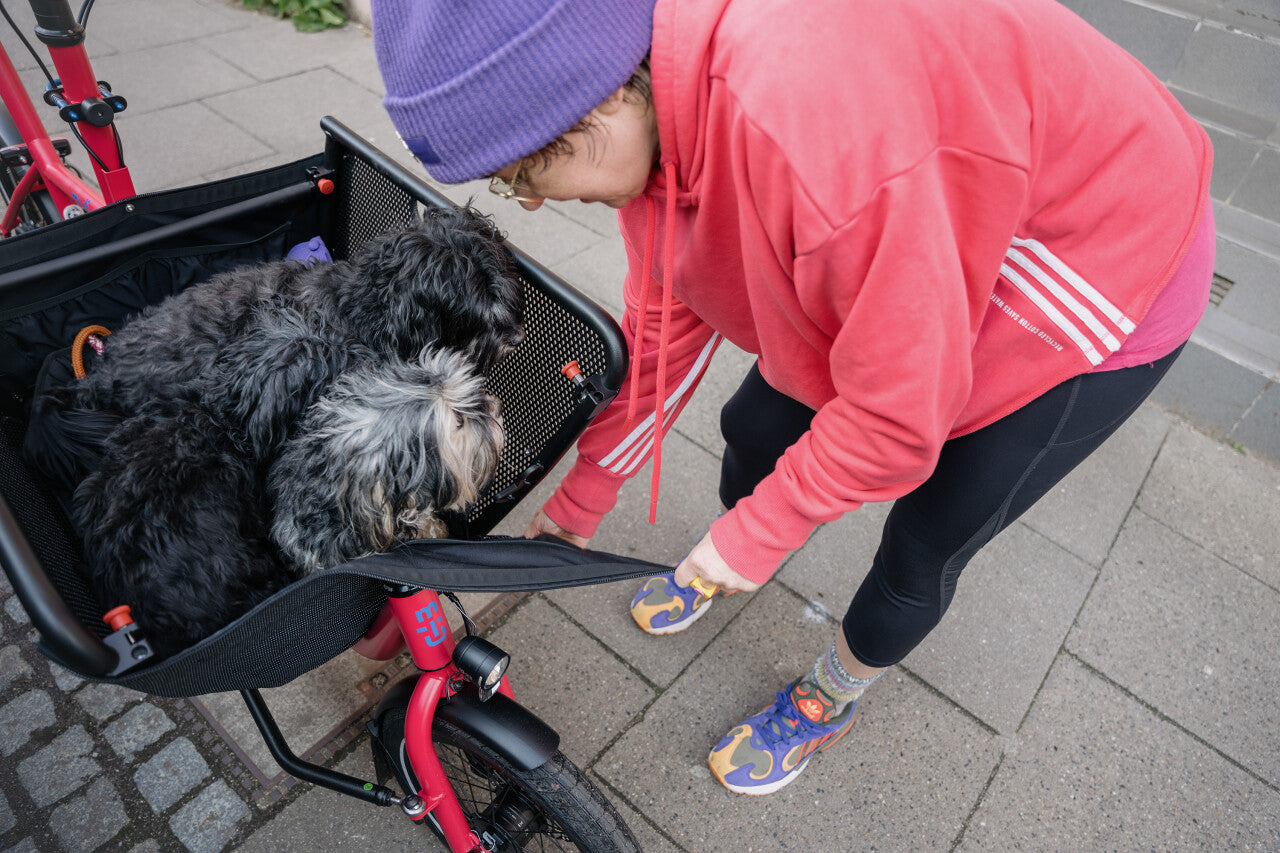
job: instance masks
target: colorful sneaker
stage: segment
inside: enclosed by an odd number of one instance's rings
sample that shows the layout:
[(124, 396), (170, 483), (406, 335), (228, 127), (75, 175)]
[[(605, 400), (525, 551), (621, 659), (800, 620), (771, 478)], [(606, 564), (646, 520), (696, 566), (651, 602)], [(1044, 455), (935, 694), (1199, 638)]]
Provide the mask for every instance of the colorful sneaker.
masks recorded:
[(674, 581), (674, 572), (650, 577), (635, 596), (630, 606), (631, 615), (641, 629), (650, 634), (665, 634), (683, 631), (707, 611), (712, 600), (692, 587), (680, 587)]
[(710, 753), (708, 762), (714, 775), (730, 791), (751, 795), (761, 795), (774, 792), (792, 781), (803, 770), (813, 753), (828, 748), (844, 735), (855, 721), (857, 700), (838, 712), (812, 681), (802, 678), (777, 694), (774, 702), (759, 714), (749, 718), (729, 732)]

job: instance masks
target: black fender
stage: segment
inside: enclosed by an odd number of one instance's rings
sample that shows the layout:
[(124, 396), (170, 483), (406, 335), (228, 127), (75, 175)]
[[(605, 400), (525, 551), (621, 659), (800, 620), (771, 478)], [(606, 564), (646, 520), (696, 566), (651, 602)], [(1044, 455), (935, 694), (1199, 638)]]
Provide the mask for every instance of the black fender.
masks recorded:
[[(475, 685), (468, 681), (463, 688), (437, 705), (436, 716), (459, 728), (504, 758), (519, 770), (532, 770), (542, 765), (558, 750), (560, 737), (558, 733), (538, 717), (505, 694), (496, 693), (486, 701), (480, 701)], [(386, 693), (375, 709), (374, 719), (379, 720), (385, 711), (398, 705), (407, 706), (420, 676), (415, 676), (399, 682)]]

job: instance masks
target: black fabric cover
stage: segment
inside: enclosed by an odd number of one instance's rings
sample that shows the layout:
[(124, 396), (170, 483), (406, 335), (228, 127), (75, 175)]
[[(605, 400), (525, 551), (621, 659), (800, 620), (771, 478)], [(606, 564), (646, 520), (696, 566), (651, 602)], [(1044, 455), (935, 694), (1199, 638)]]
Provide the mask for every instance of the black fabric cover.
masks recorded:
[(365, 557), (304, 578), (276, 594), (224, 629), (179, 654), (110, 679), (91, 678), (158, 695), (176, 697), (283, 685), (343, 652), (365, 634), (388, 597), (383, 583), (465, 592), (507, 592), (587, 585), (670, 571), (668, 567), (636, 559), (581, 549), (550, 537), (537, 539), (495, 537), (479, 540), (419, 540), (387, 552)]

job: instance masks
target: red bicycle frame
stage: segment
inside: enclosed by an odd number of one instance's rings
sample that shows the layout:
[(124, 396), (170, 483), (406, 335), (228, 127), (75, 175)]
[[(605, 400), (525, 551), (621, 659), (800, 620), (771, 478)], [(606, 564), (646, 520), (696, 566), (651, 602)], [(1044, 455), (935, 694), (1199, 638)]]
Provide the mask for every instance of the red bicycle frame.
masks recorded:
[[(405, 740), (410, 763), (421, 787), (417, 794), (425, 803), (424, 811), (412, 819), (419, 820), (433, 814), (453, 853), (485, 849), (469, 825), (436, 754), (431, 735), (432, 724), (437, 706), (465, 677), (452, 660), (455, 641), (437, 593), (432, 590), (420, 590), (408, 596), (389, 598), (389, 606), (416, 666), (423, 671), (411, 697), (405, 723)], [(503, 674), (498, 691), (514, 699), (507, 677)]]
[[(99, 126), (83, 118), (73, 122), (92, 154), (90, 158), (99, 189), (92, 187), (65, 165), (56, 150), (6, 51), (0, 48), (0, 95), (26, 145), (30, 164), (15, 189), (0, 225), (0, 236), (8, 236), (17, 223), (20, 208), (30, 193), (42, 189), (46, 189), (64, 218), (77, 208), (86, 212), (136, 194), (128, 169), (120, 159), (114, 122)], [(47, 45), (65, 99), (70, 105), (101, 102), (102, 92), (83, 45), (84, 31), (72, 14), (67, 0), (29, 0), (38, 23), (35, 34)]]

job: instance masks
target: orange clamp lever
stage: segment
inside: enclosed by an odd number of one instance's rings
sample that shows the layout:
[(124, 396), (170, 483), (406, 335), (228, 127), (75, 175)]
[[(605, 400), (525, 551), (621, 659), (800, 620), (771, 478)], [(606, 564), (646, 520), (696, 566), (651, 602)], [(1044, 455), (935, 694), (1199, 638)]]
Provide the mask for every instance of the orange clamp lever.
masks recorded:
[(114, 630), (119, 630), (135, 622), (131, 615), (131, 608), (127, 605), (120, 605), (110, 610), (104, 615), (103, 620), (106, 624)]

